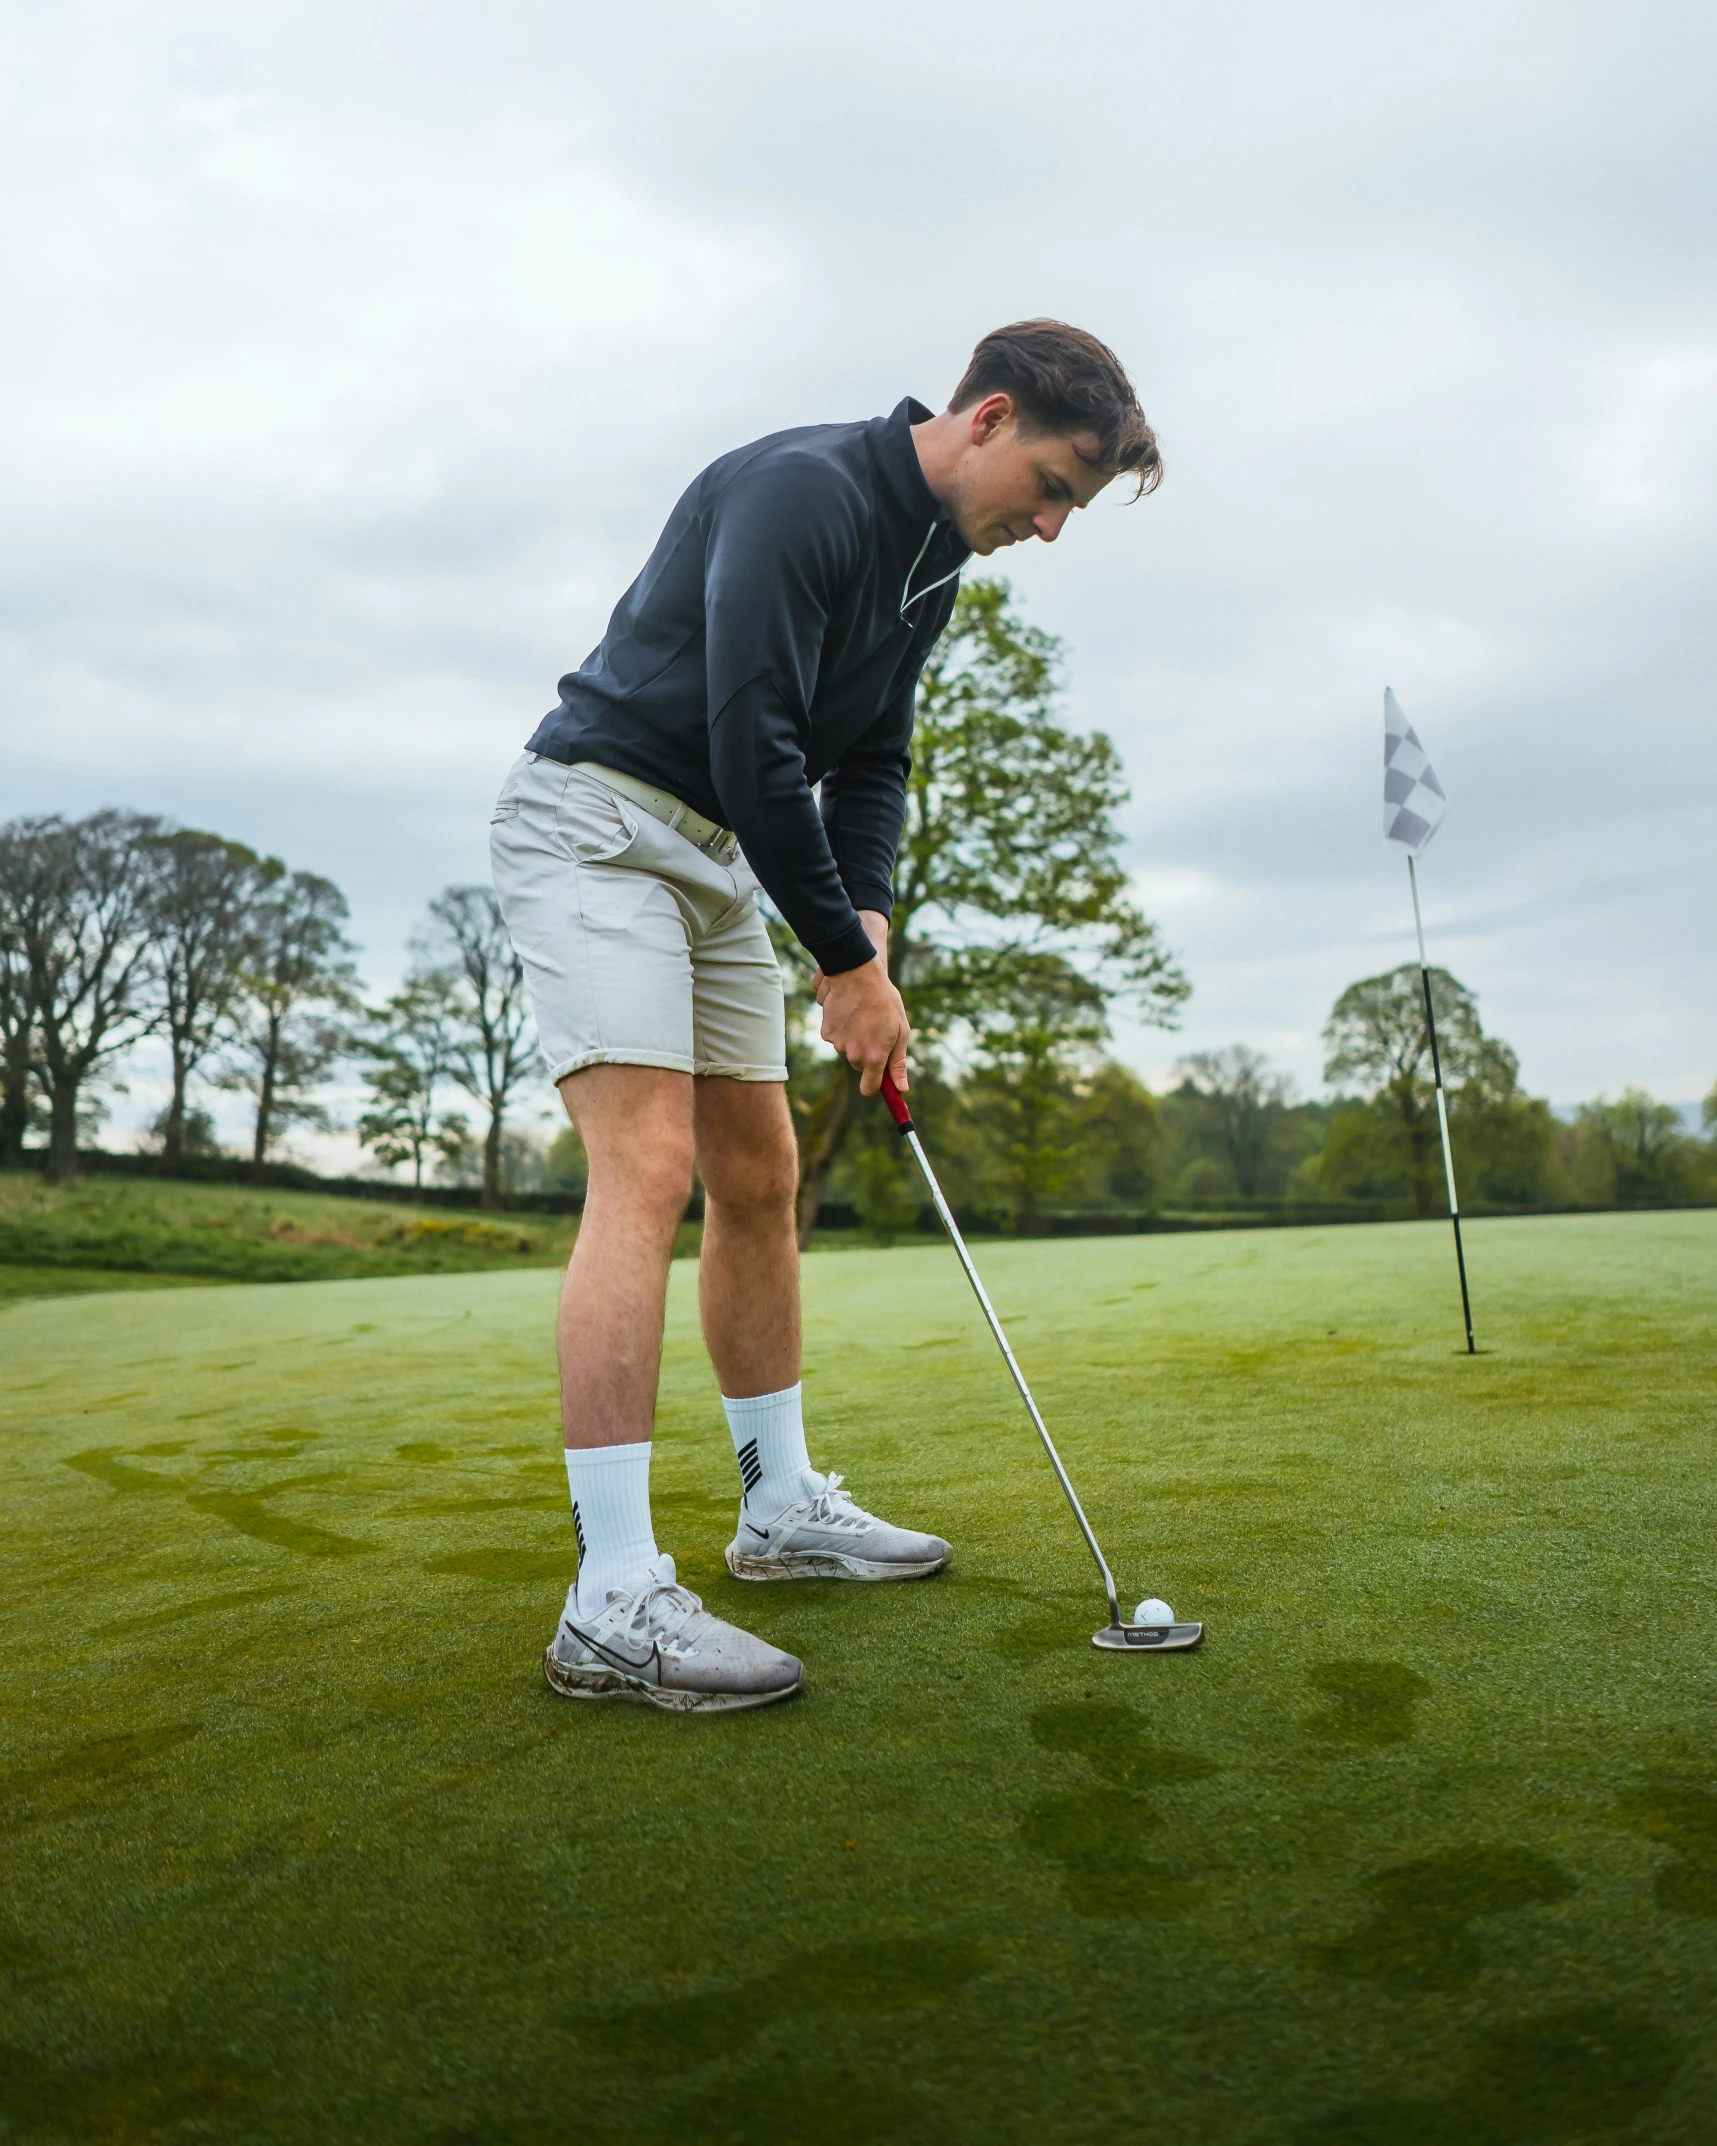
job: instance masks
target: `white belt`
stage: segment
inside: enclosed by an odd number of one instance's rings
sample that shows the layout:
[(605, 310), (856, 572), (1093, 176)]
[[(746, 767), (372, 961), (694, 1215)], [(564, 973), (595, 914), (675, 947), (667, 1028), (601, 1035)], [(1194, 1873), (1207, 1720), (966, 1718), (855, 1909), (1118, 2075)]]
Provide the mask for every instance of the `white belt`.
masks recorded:
[(627, 773), (588, 761), (571, 764), (636, 804), (703, 852), (720, 857), (732, 856), (739, 848), (736, 834), (691, 808), (678, 798)]

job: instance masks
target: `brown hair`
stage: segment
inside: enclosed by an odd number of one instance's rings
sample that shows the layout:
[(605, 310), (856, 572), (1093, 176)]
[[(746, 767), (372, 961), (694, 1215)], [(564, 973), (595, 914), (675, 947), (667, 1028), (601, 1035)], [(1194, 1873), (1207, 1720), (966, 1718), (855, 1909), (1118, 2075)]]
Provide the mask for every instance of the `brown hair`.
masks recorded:
[(1093, 464), (1111, 475), (1130, 474), (1137, 479), (1137, 497), (1154, 490), (1163, 477), (1158, 443), (1122, 365), (1111, 350), (1091, 334), (1053, 319), (1032, 319), (995, 330), (980, 340), (948, 407), (954, 413), (1001, 391), (1010, 394), (1026, 430), (1063, 436), (1094, 432), (1102, 443)]

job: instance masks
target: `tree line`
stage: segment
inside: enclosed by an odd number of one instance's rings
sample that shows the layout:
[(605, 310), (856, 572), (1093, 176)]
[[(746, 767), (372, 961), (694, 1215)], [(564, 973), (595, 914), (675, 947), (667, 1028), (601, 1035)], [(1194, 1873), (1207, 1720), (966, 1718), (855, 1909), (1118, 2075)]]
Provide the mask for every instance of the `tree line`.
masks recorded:
[[(170, 1095), (155, 1129), (168, 1171), (210, 1144), (210, 1114), (194, 1100), (201, 1089), (241, 1091), (250, 1097), (250, 1160), (262, 1164), (292, 1127), (332, 1128), (326, 1088), (343, 1061), (362, 1065), (371, 1105), (359, 1122), (360, 1137), (382, 1161), (416, 1160), (419, 1183), (426, 1154), (457, 1163), (477, 1148), (486, 1204), (499, 1201), (506, 1111), (534, 1059), (522, 974), (490, 888), (453, 886), (432, 902), (405, 987), (379, 1007), (365, 1005), (345, 897), (332, 882), (224, 837), (134, 811), (106, 809), (77, 820), (57, 815), (20, 818), (0, 828), (0, 1166), (21, 1166), (31, 1134), (46, 1131), (40, 1160), (51, 1181), (76, 1175), (79, 1146), (123, 1057), (150, 1038), (166, 1046)], [(463, 1115), (438, 1107), (449, 1088), (477, 1103), (487, 1122), (475, 1142)]]
[[(1182, 968), (1130, 894), (1117, 816), (1127, 794), (1114, 741), (1059, 721), (1059, 644), (1020, 618), (1003, 581), (969, 582), (921, 680), (890, 954), (915, 1025), (914, 1078), (952, 1195), (970, 1211), (1026, 1229), (1054, 1210), (1366, 1201), (1381, 1210), (1434, 1214), (1445, 1202), (1419, 971), (1413, 963), (1352, 984), (1335, 1003), (1324, 1033), (1330, 1101), (1301, 1100), (1262, 1055), (1244, 1045), (1187, 1056), (1169, 1093), (1153, 1095), (1106, 1051), (1114, 1012), (1172, 1029), (1191, 990)], [(80, 1118), (123, 1054), (150, 1036), (166, 1043), (172, 1090), (156, 1130), (165, 1168), (176, 1170), (213, 1135), (200, 1090), (243, 1089), (252, 1100), (250, 1158), (260, 1164), (293, 1126), (329, 1128), (328, 1087), (337, 1066), (359, 1067), (366, 1097), (353, 1129), (379, 1163), (433, 1179), (480, 1177), (485, 1205), (531, 1185), (581, 1191), (584, 1159), (570, 1128), (545, 1150), (507, 1122), (538, 1062), (522, 972), (489, 887), (450, 887), (430, 903), (403, 986), (381, 1004), (365, 1003), (344, 898), (331, 882), (219, 836), (112, 809), (79, 820), (35, 817), (0, 828), (0, 1163), (16, 1164), (44, 1124), (49, 1176), (76, 1171)], [(1441, 968), (1431, 974), (1462, 1198), (1494, 1206), (1653, 1204), (1717, 1196), (1717, 1088), (1706, 1107), (1706, 1139), (1688, 1137), (1675, 1110), (1634, 1090), (1584, 1107), (1570, 1126), (1519, 1087), (1516, 1054), (1483, 1028), (1472, 993)], [(799, 1234), (806, 1241), (827, 1198), (884, 1235), (916, 1218), (922, 1195), (883, 1111), (859, 1105), (857, 1075), (821, 1050), (807, 963), (783, 925), (770, 920), (788, 996), (789, 1097), (800, 1146)]]

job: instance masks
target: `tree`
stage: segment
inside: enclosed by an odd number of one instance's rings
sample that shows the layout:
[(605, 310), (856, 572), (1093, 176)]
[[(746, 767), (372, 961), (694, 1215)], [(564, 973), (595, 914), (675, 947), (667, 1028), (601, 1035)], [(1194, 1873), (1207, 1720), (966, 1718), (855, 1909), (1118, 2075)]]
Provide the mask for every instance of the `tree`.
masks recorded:
[(16, 1167), (23, 1162), (25, 1140), (32, 1121), (37, 1074), (34, 1013), (29, 987), (29, 972), (21, 930), (9, 899), (7, 832), (0, 834), (0, 1168)]
[(47, 1176), (62, 1183), (76, 1175), (79, 1092), (108, 1062), (157, 1025), (160, 1015), (152, 925), (153, 845), (161, 824), (151, 816), (108, 808), (75, 823), (56, 816), (17, 820), (0, 832), (0, 912), (15, 974), (22, 970), (50, 1112)]
[(177, 829), (159, 834), (151, 844), (156, 866), (150, 893), (150, 917), (159, 963), (163, 1029), (169, 1044), (173, 1088), (162, 1126), (162, 1158), (169, 1173), (179, 1170), (186, 1153), (186, 1096), (189, 1080), (226, 1039), (247, 967), (257, 956), (258, 907), (269, 881), (261, 860), (247, 847), (198, 830)]
[[(1018, 619), (1003, 581), (978, 579), (961, 589), (951, 621), (920, 678), (905, 819), (896, 867), (890, 968), (905, 997), (922, 1061), (956, 1028), (998, 1038), (1016, 1025), (1006, 997), (1013, 973), (1030, 999), (1034, 961), (1052, 959), (1091, 988), (1073, 1018), (1082, 1035), (1092, 1007), (1124, 1000), (1153, 1025), (1172, 1026), (1191, 988), (1151, 923), (1131, 899), (1115, 815), (1128, 796), (1117, 749), (1104, 733), (1076, 734), (1054, 721), (1060, 653), (1056, 640)], [(824, 1182), (852, 1118), (858, 1078), (838, 1063), (801, 1084), (801, 1241), (808, 1237)], [(1053, 1010), (1040, 992), (1037, 1012), (1020, 1029), (1048, 1042), (1037, 1022)], [(986, 1059), (995, 1075), (1018, 1053), (1012, 1041), (1003, 1057)], [(1078, 995), (1061, 988), (1056, 1003), (1071, 1015)]]
[(1200, 1113), (1231, 1166), (1237, 1191), (1245, 1198), (1257, 1198), (1272, 1147), (1291, 1095), (1287, 1078), (1270, 1070), (1267, 1057), (1243, 1044), (1234, 1044), (1218, 1052), (1194, 1053), (1181, 1062), (1185, 1089), (1200, 1100)]
[(1467, 1079), (1448, 1096), (1452, 1144), (1463, 1175), (1470, 1176), (1473, 1197), (1502, 1205), (1530, 1206), (1545, 1201), (1555, 1163), (1558, 1127), (1547, 1101), (1521, 1093), (1515, 1053), (1495, 1039), (1486, 1038)]
[(377, 1029), (365, 1046), (372, 1063), (364, 1078), (372, 1096), (371, 1106), (357, 1121), (358, 1138), (387, 1167), (409, 1161), (413, 1167), (415, 1188), (422, 1189), (424, 1155), (435, 1154), (444, 1164), (455, 1165), (470, 1145), (468, 1120), (456, 1112), (435, 1113), (438, 1090), (451, 1077), (457, 1020), (455, 979), (446, 970), (427, 968), (413, 972), (402, 989), (371, 1014)]
[[(1419, 966), (1411, 963), (1350, 985), (1336, 1002), (1322, 1036), (1328, 1053), (1323, 1076), (1332, 1084), (1355, 1078), (1376, 1083), (1375, 1104), (1402, 1142), (1404, 1169), (1418, 1215), (1434, 1212), (1440, 1161), (1432, 1079), (1431, 1052)], [(1486, 1043), (1473, 995), (1444, 969), (1432, 968), (1430, 978), (1441, 1060), (1446, 1082), (1462, 1081), (1479, 1069)]]
[(449, 1069), (451, 1078), (489, 1113), (483, 1151), (482, 1206), (500, 1205), (505, 1115), (510, 1100), (537, 1058), (523, 970), (491, 887), (476, 885), (448, 888), (430, 904), (432, 932), (423, 946), (432, 966), (443, 966), (457, 979), (453, 1001), (456, 1023)]
[(989, 1153), (987, 1175), (1016, 1226), (1030, 1227), (1048, 1205), (1080, 1175), (1081, 1158), (1075, 1121), (1074, 1077), (1107, 1034), (1102, 988), (1056, 954), (1017, 952), (998, 966), (971, 1021), (977, 1037), (977, 1063), (964, 1085), (968, 1110)]
[(1597, 1146), (1610, 1167), (1616, 1203), (1623, 1206), (1673, 1203), (1687, 1196), (1690, 1181), (1693, 1143), (1686, 1138), (1679, 1112), (1636, 1087), (1626, 1087), (1614, 1103), (1602, 1098), (1579, 1107), (1577, 1122)]
[(234, 1018), (236, 1061), (223, 1077), (223, 1085), (245, 1087), (257, 1097), (251, 1159), (261, 1165), (274, 1141), (291, 1123), (326, 1128), (331, 1120), (313, 1093), (351, 1043), (343, 1017), (359, 1010), (358, 980), (351, 958), (355, 949), (344, 933), (350, 911), (334, 883), (313, 873), (290, 871), (272, 858), (261, 866), (266, 888), (255, 907), (253, 936), (247, 965), (240, 973), (240, 995)]

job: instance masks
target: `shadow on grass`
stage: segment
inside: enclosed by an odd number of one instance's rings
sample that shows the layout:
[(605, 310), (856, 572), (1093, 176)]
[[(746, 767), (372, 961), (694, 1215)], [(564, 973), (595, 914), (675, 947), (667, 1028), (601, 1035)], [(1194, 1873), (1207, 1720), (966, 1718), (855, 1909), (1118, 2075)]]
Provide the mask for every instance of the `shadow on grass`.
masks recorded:
[(1115, 1919), (1162, 1919), (1183, 1913), (1198, 1898), (1197, 1878), (1183, 1865), (1156, 1860), (1145, 1851), (1148, 1838), (1163, 1822), (1160, 1812), (1137, 1791), (1203, 1780), (1220, 1769), (1202, 1754), (1172, 1750), (1152, 1742), (1144, 1718), (1129, 1708), (1106, 1703), (1073, 1701), (1042, 1707), (1031, 1718), (1032, 1739), (1042, 1748), (1083, 1757), (1108, 1785), (1043, 1796), (1025, 1814), (1020, 1828), (1023, 1846), (1061, 1867), (1070, 1906), (1082, 1915)]
[(1575, 1881), (1553, 1861), (1523, 1847), (1460, 1847), (1382, 1870), (1362, 1882), (1376, 1906), (1373, 1919), (1348, 1935), (1310, 1947), (1311, 1957), (1328, 1974), (1378, 1981), (1407, 1989), (1446, 1990), (1462, 1987), (1474, 1980), (1483, 1967), (1483, 1955), (1471, 1926), (1475, 1919), (1557, 1902), (1577, 1890)]
[(1307, 1718), (1303, 1725), (1308, 1736), (1338, 1743), (1378, 1746), (1408, 1741), (1417, 1733), (1416, 1706), (1434, 1687), (1403, 1664), (1384, 1662), (1346, 1660), (1315, 1663), (1307, 1670), (1307, 1681), (1323, 1695), (1325, 1711)]
[(1668, 1913), (1697, 1918), (1717, 1918), (1717, 1795), (1704, 1785), (1668, 1775), (1623, 1792), (1617, 1802), (1631, 1830), (1675, 1850), (1674, 1857), (1657, 1871), (1653, 1889), (1656, 1904)]
[(1479, 2040), (1460, 2080), (1447, 2095), (1430, 2100), (1378, 2099), (1337, 2108), (1295, 2132), (1296, 2146), (1552, 2146), (1614, 2132), (1658, 2105), (1683, 2061), (1678, 2044), (1642, 2012), (1623, 2006), (1591, 2006), (1547, 2013), (1493, 2030)]

